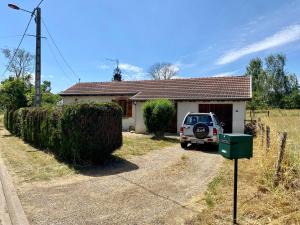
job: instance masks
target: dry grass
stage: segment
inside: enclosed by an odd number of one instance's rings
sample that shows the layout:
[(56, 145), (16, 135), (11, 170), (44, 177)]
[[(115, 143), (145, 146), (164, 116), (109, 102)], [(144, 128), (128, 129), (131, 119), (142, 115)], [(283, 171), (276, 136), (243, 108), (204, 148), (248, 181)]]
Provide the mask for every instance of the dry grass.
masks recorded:
[(5, 162), (17, 183), (23, 183), (35, 181), (45, 180), (49, 180), (55, 177), (69, 176), (75, 174), (75, 170), (69, 167), (65, 164), (60, 162), (55, 159), (54, 155), (39, 150), (25, 143), (20, 139), (9, 134), (9, 133), (3, 126), (3, 117), (4, 116), (0, 115), (0, 142), (1, 156), (4, 158)]
[[(25, 143), (19, 138), (10, 135), (3, 125), (3, 115), (0, 115), (0, 145), (1, 155), (4, 159), (7, 166), (13, 176), (14, 180), (19, 184), (37, 181), (47, 181), (59, 177), (63, 177), (75, 175), (79, 171), (68, 165), (56, 159), (53, 154), (41, 151)], [(123, 158), (128, 158), (134, 155), (141, 155), (153, 150), (160, 149), (176, 144), (179, 141), (172, 139), (156, 140), (146, 135), (130, 135), (123, 138), (124, 143), (122, 147), (114, 153), (114, 155)]]
[(138, 155), (142, 155), (154, 150), (157, 150), (161, 149), (178, 144), (179, 142), (178, 140), (169, 138), (159, 139), (160, 140), (155, 139), (148, 135), (134, 134), (127, 135), (129, 134), (123, 136), (123, 146), (118, 150), (114, 153), (114, 155), (122, 158), (129, 158), (132, 156)]
[[(266, 224), (279, 225), (300, 224), (300, 179), (299, 175), (300, 167), (299, 161), (300, 141), (299, 135), (300, 131), (300, 110), (272, 110), (269, 118), (265, 113), (257, 114), (265, 125), (268, 124), (271, 128), (271, 147), (268, 153), (265, 149), (265, 145), (259, 135), (254, 142), (254, 157), (250, 160), (239, 160), (238, 205), (238, 220), (240, 225), (257, 224), (257, 225)], [(192, 220), (186, 222), (186, 224), (196, 225), (221, 224), (230, 224), (232, 219), (233, 167), (233, 162), (228, 160), (224, 164), (219, 174), (210, 184), (206, 192), (201, 201), (207, 205), (206, 209), (200, 214)], [(288, 131), (288, 140), (286, 148), (287, 155), (284, 160), (284, 170), (281, 183), (278, 188), (274, 188), (272, 184), (272, 180), (274, 172), (274, 165), (278, 156), (278, 146), (279, 144), (278, 131)]]

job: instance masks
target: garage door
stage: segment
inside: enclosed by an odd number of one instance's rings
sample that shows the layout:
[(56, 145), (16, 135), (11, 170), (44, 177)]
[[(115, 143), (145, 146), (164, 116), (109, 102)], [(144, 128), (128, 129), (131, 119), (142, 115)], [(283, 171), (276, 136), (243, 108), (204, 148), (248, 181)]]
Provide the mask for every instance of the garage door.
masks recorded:
[(205, 113), (212, 112), (219, 118), (220, 122), (224, 122), (225, 123), (224, 132), (227, 133), (232, 133), (232, 112), (233, 108), (232, 104), (199, 104), (199, 112), (201, 113)]

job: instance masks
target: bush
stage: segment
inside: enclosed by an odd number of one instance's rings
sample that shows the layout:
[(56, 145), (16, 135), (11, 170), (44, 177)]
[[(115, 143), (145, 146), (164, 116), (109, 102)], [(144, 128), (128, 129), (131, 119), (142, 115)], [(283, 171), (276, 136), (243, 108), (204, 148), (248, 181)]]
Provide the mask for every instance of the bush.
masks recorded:
[(175, 110), (174, 106), (172, 102), (166, 99), (158, 99), (156, 100), (151, 100), (146, 102), (143, 106), (143, 115), (145, 124), (148, 131), (152, 133), (153, 132), (156, 137), (160, 138), (164, 136), (164, 132), (166, 131), (175, 112)]
[(84, 161), (91, 160), (94, 162), (98, 162), (108, 157), (111, 153), (122, 145), (122, 113), (121, 109), (117, 104), (105, 103), (103, 104), (91, 104), (73, 105), (67, 106), (64, 110), (61, 118), (62, 136), (62, 146), (61, 157), (68, 160), (69, 159), (77, 161)]
[(97, 163), (109, 156), (111, 153), (122, 145), (122, 113), (121, 109), (118, 105), (110, 103), (105, 103), (101, 104), (77, 104), (66, 106), (62, 108), (58, 107), (54, 108), (22, 108), (15, 111), (7, 111), (4, 118), (5, 126), (11, 133), (22, 138), (27, 142), (39, 148), (50, 150), (60, 158), (71, 163), (77, 163), (90, 162)]
[(244, 133), (247, 134), (251, 135), (255, 137), (256, 137), (257, 133), (257, 130), (256, 125), (257, 127), (256, 121), (252, 121), (250, 122), (245, 124), (244, 129)]
[(44, 149), (48, 149), (56, 153), (60, 147), (60, 141), (61, 143), (60, 136), (60, 117), (62, 110), (61, 108), (22, 108), (21, 118), (21, 127), (22, 127), (20, 136), (27, 142), (35, 146), (36, 147)]

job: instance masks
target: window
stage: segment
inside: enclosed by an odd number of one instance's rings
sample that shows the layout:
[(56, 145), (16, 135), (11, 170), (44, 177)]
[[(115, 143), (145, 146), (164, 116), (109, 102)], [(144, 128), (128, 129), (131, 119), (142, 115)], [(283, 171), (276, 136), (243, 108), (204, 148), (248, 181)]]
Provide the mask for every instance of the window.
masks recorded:
[(130, 100), (113, 100), (113, 102), (115, 102), (120, 105), (120, 106), (122, 109), (122, 116), (125, 117), (132, 117), (132, 101)]
[(212, 125), (212, 120), (210, 115), (190, 115), (186, 117), (185, 124), (188, 125), (195, 125), (197, 123), (204, 123), (208, 125)]

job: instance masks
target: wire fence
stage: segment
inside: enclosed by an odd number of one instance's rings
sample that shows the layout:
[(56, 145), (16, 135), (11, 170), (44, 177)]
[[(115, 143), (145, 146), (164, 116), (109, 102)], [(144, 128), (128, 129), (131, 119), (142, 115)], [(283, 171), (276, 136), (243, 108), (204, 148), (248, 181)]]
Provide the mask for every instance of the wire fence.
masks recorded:
[(258, 148), (264, 152), (261, 158), (261, 164), (264, 169), (264, 176), (267, 182), (274, 187), (281, 185), (285, 188), (295, 187), (300, 184), (300, 141), (299, 135), (300, 131), (300, 110), (270, 110), (272, 111), (255, 112), (256, 116), (251, 119), (255, 122), (255, 126), (257, 139), (256, 142)]

